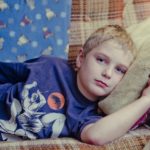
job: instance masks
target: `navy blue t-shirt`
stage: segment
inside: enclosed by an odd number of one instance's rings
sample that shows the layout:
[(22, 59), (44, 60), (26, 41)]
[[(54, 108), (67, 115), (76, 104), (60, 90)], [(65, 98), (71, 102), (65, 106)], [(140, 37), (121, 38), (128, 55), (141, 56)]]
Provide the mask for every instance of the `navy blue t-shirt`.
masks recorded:
[(80, 135), (82, 130), (86, 125), (94, 122), (101, 118), (97, 113), (97, 103), (89, 100), (84, 97), (80, 92), (77, 87), (76, 78), (76, 73), (71, 67), (66, 60), (54, 57), (49, 57), (44, 56), (21, 63), (8, 63), (0, 62), (0, 132), (1, 140), (10, 140), (12, 135), (16, 135), (20, 137), (24, 137), (30, 139), (48, 138), (63, 137), (74, 137), (80, 140)]

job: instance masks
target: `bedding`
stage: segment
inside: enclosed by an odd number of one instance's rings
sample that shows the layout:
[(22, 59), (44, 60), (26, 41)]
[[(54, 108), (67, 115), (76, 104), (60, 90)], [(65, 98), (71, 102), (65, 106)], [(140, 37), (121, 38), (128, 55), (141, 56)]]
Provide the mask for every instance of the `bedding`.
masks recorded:
[[(107, 144), (102, 146), (96, 146), (88, 144), (83, 143), (71, 138), (59, 138), (48, 140), (50, 139), (38, 140), (27, 141), (9, 142), (5, 142), (1, 143), (0, 148), (0, 150), (13, 150), (11, 149), (20, 150), (29, 150), (33, 149), (40, 150), (60, 150), (64, 149), (71, 150), (109, 150), (141, 150), (143, 149), (145, 144), (150, 140), (150, 136), (140, 135), (142, 136), (129, 136), (123, 137), (118, 140), (117, 140), (112, 143)], [(149, 150), (148, 148), (147, 150)]]
[(67, 58), (68, 48), (68, 33), (70, 20), (71, 8), (72, 0), (62, 0), (64, 1), (58, 0), (1, 0), (0, 3), (0, 61), (17, 61), (21, 62), (41, 55), (51, 55), (60, 57)]

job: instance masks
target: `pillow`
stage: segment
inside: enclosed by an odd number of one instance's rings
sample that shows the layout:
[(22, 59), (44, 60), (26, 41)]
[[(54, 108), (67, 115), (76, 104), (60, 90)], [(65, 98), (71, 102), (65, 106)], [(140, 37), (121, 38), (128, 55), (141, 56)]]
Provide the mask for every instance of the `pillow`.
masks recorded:
[(150, 73), (150, 26), (150, 18), (147, 19), (138, 24), (133, 25), (126, 29), (131, 36), (138, 50), (138, 54), (135, 60), (130, 67), (125, 76), (111, 94), (103, 100), (99, 102), (98, 106), (104, 113), (109, 114), (114, 112), (121, 108), (137, 99), (140, 95), (143, 88), (145, 87), (149, 77), (148, 77)]
[(29, 59), (43, 55), (52, 55), (67, 58), (68, 42), (69, 41), (68, 36), (68, 30), (70, 25), (71, 5), (72, 1), (65, 0), (61, 1), (53, 0), (36, 0), (38, 1), (32, 0), (1, 0), (0, 3), (0, 61), (26, 61), (24, 60)]
[(150, 141), (146, 143), (143, 149), (144, 150), (149, 150), (150, 146)]

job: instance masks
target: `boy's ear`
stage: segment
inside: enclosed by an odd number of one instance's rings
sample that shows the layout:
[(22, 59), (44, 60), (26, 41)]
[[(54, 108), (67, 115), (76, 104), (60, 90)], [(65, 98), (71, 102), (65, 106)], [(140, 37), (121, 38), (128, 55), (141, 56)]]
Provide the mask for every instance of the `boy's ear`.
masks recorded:
[(76, 67), (79, 68), (80, 68), (84, 58), (83, 48), (82, 47), (79, 51), (78, 55), (77, 53), (76, 63)]

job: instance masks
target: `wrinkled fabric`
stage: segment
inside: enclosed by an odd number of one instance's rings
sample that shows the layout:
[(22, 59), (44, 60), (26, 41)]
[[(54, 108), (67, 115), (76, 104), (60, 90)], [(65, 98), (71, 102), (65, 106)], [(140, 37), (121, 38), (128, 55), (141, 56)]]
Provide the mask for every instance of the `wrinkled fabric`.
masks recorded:
[[(0, 63), (0, 84), (0, 89), (5, 89), (0, 91), (0, 122), (1, 140), (9, 140), (11, 135), (16, 135), (19, 137), (30, 139), (48, 138), (65, 137), (74, 137), (80, 140), (80, 135), (83, 128), (87, 125), (96, 121), (102, 117), (96, 113), (97, 107), (97, 103), (89, 100), (84, 97), (80, 92), (77, 87), (76, 82), (76, 72), (70, 66), (66, 60), (58, 58), (52, 57), (47, 57), (44, 56), (21, 63)], [(9, 77), (8, 72), (10, 75)]]

